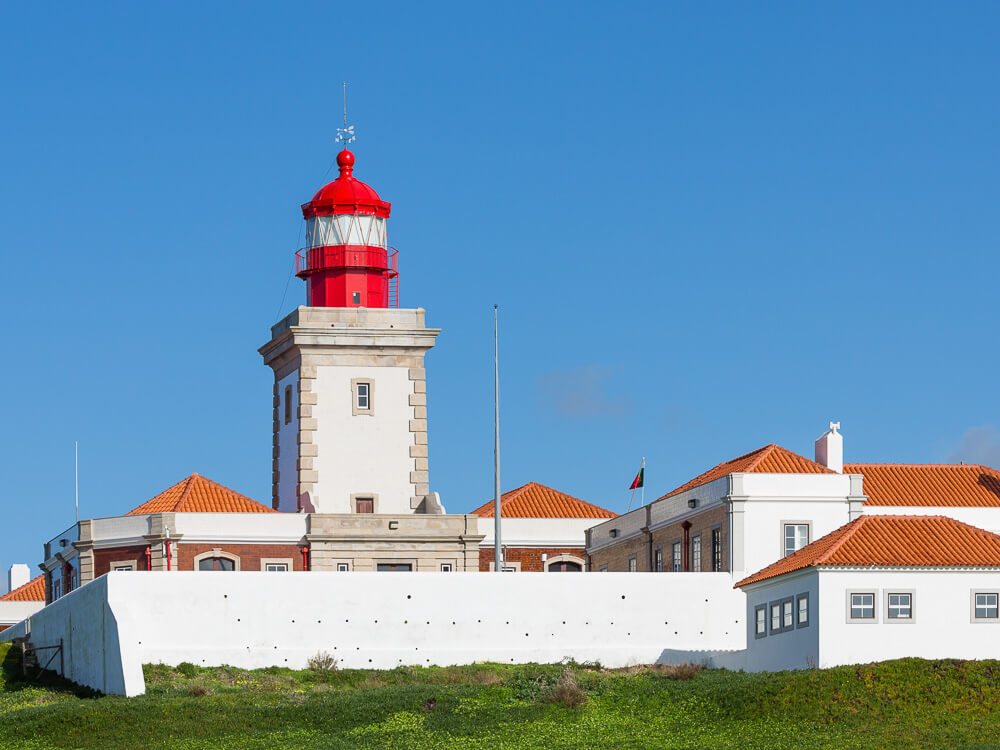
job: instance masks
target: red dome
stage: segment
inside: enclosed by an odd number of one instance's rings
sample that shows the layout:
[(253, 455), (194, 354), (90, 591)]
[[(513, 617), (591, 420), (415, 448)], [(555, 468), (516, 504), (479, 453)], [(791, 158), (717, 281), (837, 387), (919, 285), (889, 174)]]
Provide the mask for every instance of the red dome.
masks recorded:
[(340, 170), (340, 176), (319, 190), (310, 202), (302, 206), (303, 215), (307, 219), (317, 215), (342, 214), (372, 214), (383, 217), (389, 217), (391, 204), (382, 200), (373, 188), (353, 177), (354, 154), (346, 149), (337, 154), (337, 163)]

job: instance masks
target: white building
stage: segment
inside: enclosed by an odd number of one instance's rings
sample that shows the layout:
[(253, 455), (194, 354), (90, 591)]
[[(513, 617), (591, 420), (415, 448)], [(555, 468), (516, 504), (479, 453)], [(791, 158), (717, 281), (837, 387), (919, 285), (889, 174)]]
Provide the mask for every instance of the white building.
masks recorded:
[(744, 654), (717, 656), (716, 662), (753, 671), (835, 666), (908, 657), (977, 659), (1000, 658), (1000, 621), (997, 602), (1000, 595), (1000, 537), (944, 516), (864, 515), (736, 584), (746, 593), (747, 648)]
[(24, 564), (16, 564), (11, 566), (8, 575), (9, 592), (0, 597), (0, 632), (32, 615), (45, 606), (45, 586), (44, 575), (29, 580), (30, 575), (28, 566)]

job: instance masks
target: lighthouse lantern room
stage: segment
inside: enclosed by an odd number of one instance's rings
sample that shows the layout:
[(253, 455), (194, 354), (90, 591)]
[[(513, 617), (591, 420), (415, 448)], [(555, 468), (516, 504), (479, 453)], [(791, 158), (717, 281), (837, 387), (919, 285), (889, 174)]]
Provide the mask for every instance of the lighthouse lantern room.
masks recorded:
[(398, 307), (398, 280), (397, 251), (389, 246), (387, 240), (387, 223), (392, 204), (382, 200), (374, 189), (352, 176), (356, 156), (346, 148), (336, 156), (340, 175), (316, 193), (312, 200), (302, 206), (302, 212), (307, 224), (306, 246), (296, 253), (296, 275), (305, 280), (307, 285), (307, 305), (313, 307), (357, 307), (380, 308)]

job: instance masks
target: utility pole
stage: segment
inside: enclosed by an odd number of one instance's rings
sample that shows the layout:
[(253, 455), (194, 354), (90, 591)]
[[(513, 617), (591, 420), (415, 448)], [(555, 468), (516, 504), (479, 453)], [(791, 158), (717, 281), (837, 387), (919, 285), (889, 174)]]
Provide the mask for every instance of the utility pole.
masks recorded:
[(500, 469), (500, 437), (499, 404), (498, 348), (498, 307), (495, 303), (494, 308), (494, 364), (495, 386), (495, 480), (494, 512), (495, 516), (495, 538), (494, 561), (495, 572), (503, 572), (503, 560), (501, 534), (501, 492)]

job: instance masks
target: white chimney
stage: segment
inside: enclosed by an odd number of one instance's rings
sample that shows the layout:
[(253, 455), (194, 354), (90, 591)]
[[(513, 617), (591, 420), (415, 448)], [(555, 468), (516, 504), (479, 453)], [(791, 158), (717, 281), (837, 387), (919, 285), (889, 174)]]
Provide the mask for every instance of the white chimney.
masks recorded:
[(829, 422), (829, 429), (815, 441), (815, 461), (838, 473), (843, 473), (843, 437), (838, 431), (841, 422)]
[(29, 567), (25, 564), (14, 564), (10, 566), (8, 573), (8, 592), (13, 590), (29, 582), (31, 576)]

